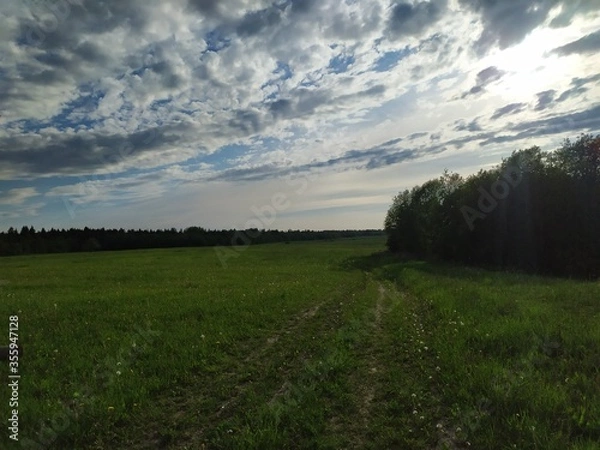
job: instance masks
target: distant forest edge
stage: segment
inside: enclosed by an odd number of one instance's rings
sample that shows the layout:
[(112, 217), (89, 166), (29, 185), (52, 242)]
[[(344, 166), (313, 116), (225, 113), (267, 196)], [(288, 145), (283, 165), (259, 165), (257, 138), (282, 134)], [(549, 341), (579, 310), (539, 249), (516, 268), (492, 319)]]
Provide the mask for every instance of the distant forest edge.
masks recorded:
[(600, 135), (583, 134), (575, 141), (565, 140), (560, 148), (552, 152), (543, 152), (537, 146), (515, 152), (495, 167), (464, 178), (458, 174), (446, 172), (440, 177), (400, 193), (394, 198), (385, 220), (385, 230), (388, 236), (387, 245), (391, 251), (469, 264), (520, 270), (542, 274), (591, 278), (600, 277)]
[(0, 233), (0, 256), (7, 256), (29, 254), (79, 252), (181, 247), (228, 246), (314, 240), (324, 240), (385, 235), (382, 230), (334, 230), (328, 231), (290, 230), (286, 231), (249, 229), (245, 230), (209, 230), (199, 227), (191, 227), (181, 230), (175, 228), (159, 230), (89, 229), (56, 229), (36, 231), (33, 227), (23, 226), (20, 231), (13, 228)]

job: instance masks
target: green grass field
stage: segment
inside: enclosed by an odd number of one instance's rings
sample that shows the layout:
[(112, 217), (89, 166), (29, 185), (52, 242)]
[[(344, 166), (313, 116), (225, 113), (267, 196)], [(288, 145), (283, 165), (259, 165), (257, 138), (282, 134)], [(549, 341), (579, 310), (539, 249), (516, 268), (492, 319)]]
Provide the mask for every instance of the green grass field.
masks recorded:
[[(385, 253), (382, 238), (322, 242), (251, 246), (223, 268), (212, 248), (44, 255), (0, 259), (0, 315), (8, 344), (9, 316), (19, 316), (19, 341), (25, 350), (19, 361), (19, 444), (11, 441), (5, 425), (0, 448), (64, 449), (232, 449), (337, 448), (406, 449), (600, 449), (600, 284), (503, 273), (412, 261), (401, 261)], [(6, 425), (11, 417), (8, 361), (1, 364), (0, 410)]]

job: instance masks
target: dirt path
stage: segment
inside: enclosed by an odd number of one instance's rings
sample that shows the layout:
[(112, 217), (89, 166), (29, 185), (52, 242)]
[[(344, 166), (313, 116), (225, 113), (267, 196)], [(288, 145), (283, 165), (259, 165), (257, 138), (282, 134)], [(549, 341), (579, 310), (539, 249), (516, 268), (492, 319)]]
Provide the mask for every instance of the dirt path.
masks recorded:
[[(372, 346), (366, 354), (365, 364), (368, 369), (368, 376), (363, 384), (364, 392), (362, 392), (362, 402), (359, 408), (360, 422), (365, 433), (369, 428), (369, 419), (371, 415), (372, 404), (376, 393), (376, 383), (374, 382), (377, 377), (377, 374), (382, 372), (383, 368), (383, 364), (378, 357), (377, 353)], [(374, 319), (371, 325), (373, 329), (372, 335), (370, 340), (374, 345), (383, 332), (382, 327), (382, 319), (385, 312), (384, 304), (386, 299), (387, 291), (383, 285), (379, 283), (378, 290), (378, 296), (374, 310)]]
[[(233, 368), (226, 376), (231, 387), (230, 397), (222, 403), (212, 415), (212, 420), (216, 422), (225, 420), (232, 415), (239, 413), (239, 405), (250, 390), (256, 390), (261, 381), (261, 373), (251, 379), (240, 379), (239, 374), (244, 372), (243, 368), (258, 364), (261, 361), (270, 360), (275, 357), (281, 359), (291, 346), (290, 341), (294, 341), (294, 336), (304, 333), (306, 328), (318, 327), (321, 322), (326, 323), (326, 317), (332, 317), (332, 300), (328, 299), (301, 311), (290, 318), (285, 325), (266, 339), (264, 344), (255, 348)], [(303, 364), (304, 358), (300, 353), (293, 359), (286, 359), (287, 365), (278, 375), (282, 382), (279, 388), (273, 388), (271, 398), (265, 403), (273, 404), (290, 390), (291, 384), (287, 379)], [(202, 448), (203, 434), (203, 430), (199, 429), (191, 433), (187, 433), (179, 438), (177, 445), (172, 447), (181, 449)], [(180, 409), (189, 412), (190, 405)]]
[(365, 338), (356, 355), (359, 362), (359, 368), (350, 377), (349, 381), (352, 388), (351, 394), (356, 410), (356, 415), (348, 414), (342, 417), (334, 417), (331, 422), (330, 427), (333, 434), (349, 436), (346, 448), (357, 449), (366, 448), (372, 440), (372, 419), (377, 407), (378, 396), (383, 395), (382, 379), (386, 371), (386, 364), (382, 354), (382, 338), (385, 333), (385, 317), (398, 299), (394, 292), (381, 283), (377, 283), (377, 295), (372, 296), (374, 303), (365, 317)]
[[(202, 444), (213, 439), (215, 428), (255, 409), (265, 411), (287, 408), (289, 397), (297, 396), (308, 376), (316, 376), (310, 372), (324, 355), (323, 349), (336, 350), (346, 345), (338, 341), (340, 333), (351, 333), (355, 326), (360, 329), (360, 338), (352, 352), (352, 358), (358, 367), (340, 375), (346, 386), (353, 405), (351, 412), (344, 407), (331, 406), (335, 416), (328, 423), (328, 435), (343, 436), (348, 448), (363, 448), (373, 441), (372, 416), (377, 413), (378, 396), (384, 395), (383, 376), (386, 370), (386, 363), (383, 353), (386, 314), (398, 299), (392, 289), (365, 274), (365, 282), (353, 290), (348, 286), (343, 286), (329, 298), (313, 304), (290, 316), (277, 331), (265, 337), (263, 343), (249, 348), (248, 353), (218, 374), (208, 383), (186, 386), (168, 398), (160, 399), (155, 406), (165, 412), (164, 416), (171, 418), (168, 424), (147, 427), (143, 444), (137, 443), (130, 448), (177, 448), (183, 449), (204, 448)], [(350, 324), (343, 319), (344, 311), (361, 311), (356, 317), (356, 324)], [(172, 438), (161, 431), (165, 429), (177, 430)]]
[[(261, 347), (250, 353), (243, 361), (243, 365), (247, 365), (253, 361), (256, 361), (265, 357), (271, 347), (278, 342), (284, 336), (292, 335), (297, 332), (307, 320), (313, 319), (324, 303), (324, 301), (314, 306), (303, 311), (290, 319), (286, 325), (267, 339), (264, 347)], [(244, 393), (251, 383), (247, 381), (236, 385), (234, 394), (227, 401), (222, 404), (216, 413), (216, 417), (221, 417), (227, 410), (232, 408), (240, 396)], [(287, 390), (289, 382), (285, 381), (281, 388), (275, 394), (271, 401), (284, 393)]]

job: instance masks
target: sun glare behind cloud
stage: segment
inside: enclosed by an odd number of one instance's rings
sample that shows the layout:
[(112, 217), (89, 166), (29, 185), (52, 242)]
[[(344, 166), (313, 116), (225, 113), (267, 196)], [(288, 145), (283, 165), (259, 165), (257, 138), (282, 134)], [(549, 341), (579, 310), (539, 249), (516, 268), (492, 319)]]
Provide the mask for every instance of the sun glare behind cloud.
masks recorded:
[(551, 50), (560, 46), (569, 41), (565, 39), (564, 31), (547, 28), (534, 30), (523, 42), (512, 47), (498, 51), (485, 58), (482, 62), (482, 67), (494, 66), (507, 73), (500, 82), (489, 87), (490, 93), (500, 96), (507, 101), (522, 101), (528, 97), (532, 97), (534, 93), (549, 89), (567, 81), (581, 72), (581, 63), (577, 60), (572, 60), (565, 64), (565, 59), (550, 53)]

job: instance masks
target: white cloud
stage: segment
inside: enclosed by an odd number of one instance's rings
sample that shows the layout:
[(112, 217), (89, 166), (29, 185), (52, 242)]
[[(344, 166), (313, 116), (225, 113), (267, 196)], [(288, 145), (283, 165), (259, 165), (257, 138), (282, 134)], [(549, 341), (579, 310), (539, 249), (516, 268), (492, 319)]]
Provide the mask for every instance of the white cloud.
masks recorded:
[[(133, 203), (167, 199), (174, 185), (196, 181), (217, 186), (215, 180), (255, 173), (263, 186), (267, 177), (295, 169), (330, 173), (333, 180), (354, 169), (408, 161), (412, 158), (439, 158), (439, 153), (460, 154), (460, 145), (473, 152), (483, 142), (496, 143), (483, 148), (487, 152), (502, 152), (535, 138), (548, 143), (569, 130), (547, 136), (511, 129), (517, 124), (590, 110), (600, 92), (598, 82), (575, 87), (572, 80), (597, 74), (595, 59), (581, 54), (563, 57), (549, 52), (597, 30), (600, 22), (593, 8), (549, 7), (550, 3), (536, 0), (536, 10), (524, 9), (521, 1), (500, 11), (485, 3), (467, 0), (391, 3), (387, 1), (270, 1), (216, 0), (103, 2), (73, 2), (56, 20), (56, 29), (47, 29), (50, 11), (23, 8), (14, 3), (0, 5), (0, 74), (0, 180), (30, 180), (36, 193), (38, 179), (53, 179), (45, 199), (69, 196), (77, 205)], [(306, 213), (327, 207), (378, 202), (386, 193), (371, 193), (367, 186), (363, 196), (344, 190), (303, 209)], [(201, 159), (230, 144), (245, 145), (247, 149), (211, 166)], [(491, 66), (503, 75), (483, 85), (477, 75)], [(536, 108), (539, 92), (554, 91), (542, 109)], [(227, 224), (230, 216), (212, 203), (217, 219)], [(248, 192), (231, 189), (241, 202), (251, 202)], [(347, 62), (332, 70), (330, 62), (341, 55)], [(385, 71), (373, 70), (382, 59), (391, 67)], [(405, 141), (380, 149), (381, 143), (401, 139)], [(491, 119), (495, 112), (512, 105), (508, 112)], [(66, 175), (83, 177), (79, 182), (61, 178)], [(410, 141), (406, 138), (416, 132), (427, 133)], [(501, 11), (514, 22), (502, 21)]]
[(4, 192), (0, 191), (0, 205), (21, 205), (31, 198), (39, 195), (35, 188), (31, 187), (24, 188), (15, 188)]

